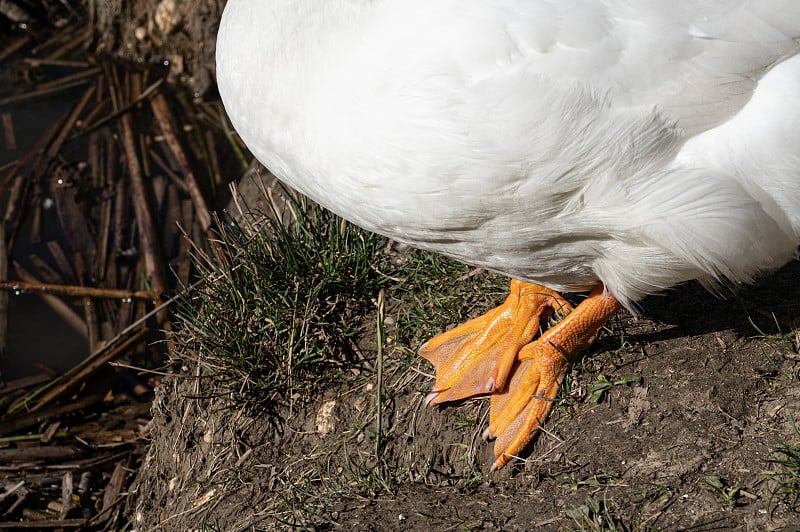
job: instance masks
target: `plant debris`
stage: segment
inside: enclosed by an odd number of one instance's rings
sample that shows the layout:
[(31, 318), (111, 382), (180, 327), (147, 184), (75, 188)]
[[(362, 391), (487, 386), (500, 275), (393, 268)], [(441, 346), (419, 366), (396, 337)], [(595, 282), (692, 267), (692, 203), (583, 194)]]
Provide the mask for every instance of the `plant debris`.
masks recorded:
[[(177, 70), (130, 64), (88, 52), (92, 47), (112, 52), (110, 27), (119, 27), (123, 13), (106, 12), (107, 4), (93, 1), (50, 3), (23, 0), (3, 3), (0, 37), (0, 76), (7, 81), (0, 90), (1, 143), (15, 158), (0, 167), (0, 355), (5, 352), (9, 298), (39, 298), (86, 340), (86, 358), (63, 372), (39, 364), (41, 374), (10, 381), (0, 380), (0, 527), (118, 529), (124, 521), (121, 502), (143, 451), (149, 428), (150, 403), (171, 345), (163, 333), (171, 328), (172, 305), (197, 277), (189, 251), (211, 254), (215, 228), (209, 205), (225, 203), (228, 192), (224, 175), (235, 177), (244, 170), (241, 160), (228, 154), (246, 151), (229, 131), (219, 101), (202, 99), (164, 81), (175, 78)], [(24, 110), (56, 98), (69, 105), (50, 123), (39, 123), (38, 139), (31, 145), (20, 144), (18, 135)], [(166, 31), (163, 8), (159, 30)], [(189, 24), (168, 32), (190, 31)], [(92, 23), (87, 26), (87, 5)]]

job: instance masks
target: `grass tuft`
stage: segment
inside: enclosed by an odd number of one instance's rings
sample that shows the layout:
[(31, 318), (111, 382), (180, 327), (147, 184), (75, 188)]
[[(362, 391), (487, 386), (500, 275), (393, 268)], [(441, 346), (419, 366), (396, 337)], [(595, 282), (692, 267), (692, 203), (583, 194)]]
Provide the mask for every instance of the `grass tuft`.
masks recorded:
[(777, 503), (783, 503), (793, 512), (800, 512), (800, 432), (794, 420), (792, 420), (792, 427), (797, 438), (794, 442), (785, 442), (774, 449), (772, 458), (767, 461), (778, 467), (778, 471), (767, 477), (768, 505), (772, 510)]
[(619, 379), (614, 380), (610, 380), (604, 375), (602, 374), (598, 376), (597, 380), (589, 385), (590, 400), (595, 403), (600, 403), (608, 391), (615, 387), (626, 386), (640, 385), (642, 381), (642, 377), (637, 375), (629, 374), (622, 374)]
[(215, 257), (199, 261), (204, 279), (203, 287), (179, 308), (179, 343), (186, 354), (194, 353), (221, 383), (228, 383), (237, 397), (250, 406), (273, 411), (293, 397), (313, 397), (311, 390), (342, 373), (334, 370), (355, 360), (354, 339), (362, 329), (362, 309), (371, 306), (372, 299), (386, 279), (371, 266), (384, 243), (383, 239), (345, 222), (336, 216), (302, 199), (292, 199), (290, 205), (293, 221), (287, 224), (275, 222), (276, 217), (266, 217), (267, 227), (256, 230), (232, 224), (220, 233)]
[(584, 505), (568, 505), (565, 514), (574, 521), (580, 531), (605, 532), (626, 532), (631, 529), (623, 523), (617, 515), (610, 510), (605, 495), (599, 502), (588, 496)]
[(739, 486), (732, 485), (725, 479), (715, 475), (708, 475), (704, 477), (704, 482), (712, 488), (717, 493), (721, 500), (723, 506), (727, 507), (731, 507), (735, 506), (740, 495), (741, 489)]

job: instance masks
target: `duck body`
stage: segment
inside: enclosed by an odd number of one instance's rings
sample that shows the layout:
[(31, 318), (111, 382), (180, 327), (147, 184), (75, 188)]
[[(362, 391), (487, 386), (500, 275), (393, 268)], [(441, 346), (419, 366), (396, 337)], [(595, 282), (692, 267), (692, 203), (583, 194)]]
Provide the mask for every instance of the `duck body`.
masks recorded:
[(480, 1), (230, 0), (223, 17), (217, 49), (219, 89), (232, 122), (256, 157), (279, 178), (350, 221), (391, 238), (559, 290), (584, 290), (600, 281), (626, 305), (646, 295), (690, 279), (743, 281), (790, 261), (800, 241), (800, 6), (792, 0), (743, 1), (613, 2)]
[[(426, 402), (434, 404), (488, 394), (491, 398), (490, 422), (484, 436), (496, 439), (494, 468), (502, 467), (525, 447), (548, 414), (565, 374), (607, 321), (621, 306), (630, 308), (644, 296), (693, 279), (713, 288), (718, 283), (751, 281), (758, 273), (778, 268), (796, 255), (800, 238), (800, 3), (796, 0), (645, 0), (634, 2), (614, 0), (229, 0), (222, 18), (217, 46), (217, 81), (230, 120), (254, 155), (280, 179), (353, 223), (393, 239), (512, 276), (509, 298), (500, 306), (428, 341), (419, 352), (436, 367), (436, 382)], [(574, 310), (556, 291), (593, 290)], [(567, 316), (536, 339), (540, 326), (553, 311)]]

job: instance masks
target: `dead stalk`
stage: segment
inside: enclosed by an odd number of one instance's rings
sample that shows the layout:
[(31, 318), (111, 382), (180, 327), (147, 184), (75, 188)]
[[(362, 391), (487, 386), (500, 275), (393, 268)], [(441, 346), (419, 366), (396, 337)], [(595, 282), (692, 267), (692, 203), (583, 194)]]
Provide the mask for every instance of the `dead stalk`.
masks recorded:
[[(76, 297), (104, 298), (122, 300), (135, 299), (140, 300), (151, 301), (155, 301), (155, 296), (152, 292), (144, 291), (133, 291), (117, 289), (100, 288), (72, 285), (62, 285), (43, 283), (35, 283), (15, 281), (0, 281), (0, 290), (10, 291), (31, 292), (39, 292), (49, 294)], [(0, 250), (0, 258), (2, 258), (2, 250)], [(4, 275), (0, 270), (0, 278)]]
[(194, 173), (189, 163), (187, 156), (178, 139), (173, 124), (174, 120), (166, 99), (162, 93), (158, 93), (150, 98), (150, 104), (166, 142), (177, 163), (183, 175), (196, 209), (199, 221), (203, 230), (207, 232), (211, 226), (211, 217)]

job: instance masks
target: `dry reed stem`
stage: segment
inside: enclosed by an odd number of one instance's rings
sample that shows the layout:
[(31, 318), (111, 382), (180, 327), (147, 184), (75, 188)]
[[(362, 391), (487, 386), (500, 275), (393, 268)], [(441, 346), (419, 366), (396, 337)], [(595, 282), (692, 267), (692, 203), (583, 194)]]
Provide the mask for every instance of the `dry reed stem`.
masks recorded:
[(145, 182), (137, 152), (132, 120), (129, 114), (123, 114), (121, 118), (123, 146), (130, 176), (130, 185), (137, 225), (139, 230), (140, 241), (145, 261), (145, 270), (149, 280), (151, 289), (159, 298), (167, 288), (166, 277), (157, 224), (154, 215), (150, 189)]
[(107, 367), (108, 362), (120, 357), (145, 340), (149, 331), (147, 327), (143, 326), (132, 333), (130, 337), (118, 344), (113, 344), (110, 348), (108, 343), (86, 359), (69, 373), (60, 378), (44, 392), (39, 395), (38, 399), (29, 409), (34, 412), (54, 401), (61, 398), (88, 380), (99, 371)]
[[(36, 293), (40, 298), (57, 314), (76, 332), (85, 339), (88, 339), (86, 324), (72, 308), (56, 296), (43, 293)], [(14, 269), (18, 277), (24, 281), (33, 284), (41, 284), (39, 280), (31, 273), (18, 263), (14, 262)]]
[[(39, 292), (49, 294), (76, 297), (104, 298), (122, 300), (135, 299), (149, 301), (155, 300), (155, 296), (152, 292), (144, 291), (134, 291), (118, 289), (99, 288), (84, 286), (51, 284), (45, 283), (34, 283), (15, 281), (0, 281), (0, 290), (15, 290), (27, 292)], [(2, 273), (0, 270), (0, 277)]]
[(60, 131), (45, 153), (45, 160), (48, 162), (56, 157), (79, 117), (83, 112), (90, 101), (96, 90), (96, 86), (92, 84), (84, 93), (80, 101), (74, 107), (67, 116)]
[[(11, 417), (0, 423), (0, 434), (10, 434), (41, 424), (44, 419), (52, 418), (93, 406), (102, 402), (103, 398), (100, 394), (95, 394), (64, 403), (43, 408), (35, 412), (31, 412), (17, 413)], [(15, 412), (19, 411), (19, 401), (7, 410)], [(52, 378), (48, 377), (48, 381)]]
[(26, 93), (21, 95), (17, 95), (0, 99), (0, 106), (4, 106), (13, 104), (17, 104), (23, 101), (35, 99), (40, 97), (47, 96), (86, 84), (89, 80), (82, 77), (54, 86), (49, 86), (44, 89), (40, 89)]
[[(51, 255), (59, 269), (62, 279), (77, 279), (75, 272), (72, 266), (58, 241), (52, 240), (46, 243), (46, 245)], [(51, 284), (55, 284), (52, 281)]]
[(210, 229), (212, 221), (207, 206), (185, 152), (178, 139), (173, 124), (174, 120), (166, 99), (162, 93), (158, 93), (150, 98), (151, 107), (158, 122), (165, 140), (177, 163), (183, 175), (190, 194), (197, 210), (197, 216), (202, 228), (206, 233)]
[[(13, 166), (4, 179), (0, 184), (0, 194), (1, 196), (8, 186), (17, 179), (21, 172), (37, 155), (41, 151), (43, 147), (48, 145), (53, 137), (57, 134), (59, 126), (59, 121), (55, 121), (49, 126), (45, 130), (36, 140), (33, 144)], [(6, 213), (5, 219), (8, 221), (13, 218)], [(9, 201), (9, 207), (13, 206)]]
[[(121, 107), (117, 102), (118, 98), (115, 91), (110, 92), (112, 96), (111, 100), (115, 111), (103, 118), (92, 124), (88, 117), (85, 122), (89, 124), (80, 134), (83, 135), (93, 132), (112, 121), (129, 112), (140, 103), (158, 89), (164, 81), (164, 79), (159, 79), (142, 92), (139, 96), (126, 105)], [(108, 70), (105, 75), (108, 76)]]
[(31, 42), (32, 38), (30, 35), (25, 35), (10, 45), (4, 50), (0, 52), (0, 63), (15, 53), (23, 47)]
[(2, 122), (6, 151), (17, 151), (17, 144), (12, 115), (8, 112), (0, 114)]

